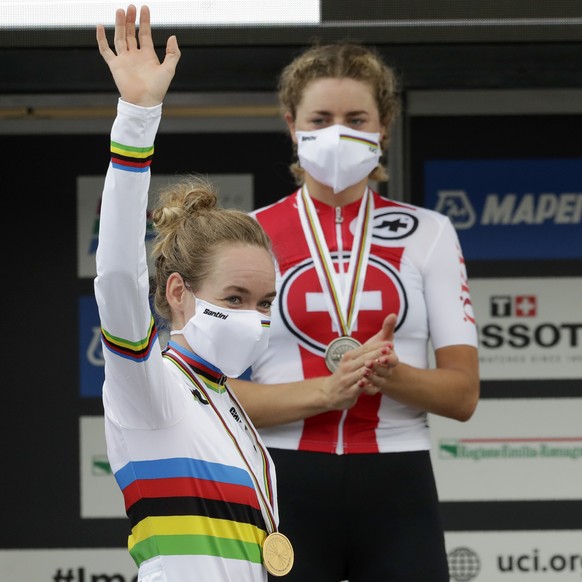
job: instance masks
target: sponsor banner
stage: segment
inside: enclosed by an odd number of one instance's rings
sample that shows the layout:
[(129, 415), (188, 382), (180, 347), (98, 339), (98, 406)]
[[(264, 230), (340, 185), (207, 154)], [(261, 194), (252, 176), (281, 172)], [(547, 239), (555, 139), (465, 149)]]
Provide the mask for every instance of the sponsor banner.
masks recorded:
[[(508, 582), (514, 581), (543, 582), (571, 582), (582, 580), (582, 530), (566, 530), (562, 531), (533, 531), (445, 532), (451, 582)], [(0, 550), (0, 570), (3, 582), (104, 582), (137, 582), (137, 570), (126, 549), (27, 549), (23, 550)]]
[(489, 160), (449, 161), (426, 161), (424, 168), (425, 198), (424, 205), (450, 217), (458, 232), (465, 258), (469, 260), (571, 259), (582, 258), (582, 158), (575, 159)]
[(126, 518), (123, 496), (112, 473), (107, 456), (103, 417), (86, 416), (79, 419), (80, 446), (80, 504), (81, 518)]
[(580, 581), (582, 577), (582, 530), (565, 530), (563, 531), (510, 531), (472, 532), (446, 532), (445, 536), (451, 582), (509, 582), (513, 581), (542, 582), (559, 582)]
[[(94, 278), (96, 274), (95, 265), (95, 253), (97, 246), (101, 194), (103, 189), (105, 176), (77, 176), (77, 272), (79, 278)], [(246, 211), (251, 211), (254, 207), (253, 178), (252, 174), (212, 174), (207, 177), (216, 185), (219, 195), (219, 202), (221, 206), (236, 208)], [(180, 179), (180, 176), (159, 174), (152, 176), (151, 180), (148, 212), (156, 202), (156, 193), (159, 189), (167, 184)], [(150, 245), (153, 234), (149, 221), (146, 232), (146, 241), (148, 245), (148, 258), (150, 253)], [(148, 264), (150, 273), (154, 273), (154, 267), (151, 259)]]
[(78, 300), (79, 328), (78, 332), (79, 350), (79, 388), (81, 397), (101, 397), (104, 378), (104, 364), (98, 310), (94, 296), (79, 296)]
[(476, 412), (469, 422), (464, 423), (430, 414), (431, 440), (431, 455), (441, 501), (578, 500), (582, 498), (582, 399), (497, 399), (479, 401)]
[(561, 277), (557, 278), (478, 279), (470, 279), (470, 291), (479, 331), (479, 346), (480, 372), (482, 380), (531, 379), (582, 379), (582, 278)]
[(44, 549), (0, 550), (0, 569), (2, 582), (137, 582), (137, 568), (126, 548), (120, 549)]

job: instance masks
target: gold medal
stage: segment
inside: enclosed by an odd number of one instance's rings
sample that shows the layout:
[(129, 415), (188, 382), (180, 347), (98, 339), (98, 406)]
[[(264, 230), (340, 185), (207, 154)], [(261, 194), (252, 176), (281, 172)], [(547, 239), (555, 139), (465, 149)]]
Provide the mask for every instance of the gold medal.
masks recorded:
[(274, 576), (283, 576), (291, 571), (294, 561), (294, 554), (292, 545), (288, 538), (279, 532), (273, 532), (267, 536), (263, 544), (263, 562), (268, 572)]
[(328, 368), (332, 373), (336, 371), (342, 358), (345, 353), (354, 349), (361, 345), (359, 341), (349, 336), (342, 336), (335, 339), (327, 346), (325, 354), (325, 361)]

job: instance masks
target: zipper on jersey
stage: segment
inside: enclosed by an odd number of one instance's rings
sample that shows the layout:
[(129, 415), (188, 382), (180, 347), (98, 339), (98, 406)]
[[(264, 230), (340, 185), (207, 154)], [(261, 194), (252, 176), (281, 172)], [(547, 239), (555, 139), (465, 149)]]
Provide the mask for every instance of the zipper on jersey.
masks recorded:
[[(337, 206), (335, 210), (336, 240), (337, 244), (338, 270), (339, 278), (342, 292), (345, 292), (345, 278), (346, 272), (344, 260), (342, 227), (344, 220), (342, 209), (342, 207)], [(338, 423), (338, 430), (336, 450), (336, 454), (344, 454), (344, 426), (347, 414), (347, 410), (344, 410)], [(337, 333), (341, 333), (340, 329)]]
[(342, 291), (344, 290), (344, 278), (346, 273), (345, 268), (343, 253), (343, 243), (342, 226), (344, 219), (341, 207), (336, 207), (335, 210), (336, 240), (337, 244), (338, 268), (339, 277)]

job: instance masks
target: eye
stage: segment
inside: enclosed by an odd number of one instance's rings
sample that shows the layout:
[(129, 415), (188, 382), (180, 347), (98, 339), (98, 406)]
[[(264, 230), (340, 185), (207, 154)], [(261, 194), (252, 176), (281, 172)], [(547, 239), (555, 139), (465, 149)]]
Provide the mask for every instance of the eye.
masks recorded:
[(328, 125), (329, 125), (329, 121), (326, 117), (320, 116), (312, 118), (309, 121), (310, 125), (314, 126), (315, 127), (324, 127)]
[(225, 298), (225, 301), (230, 305), (241, 305), (242, 303), (242, 299), (241, 297), (236, 295), (232, 295)]
[(264, 300), (260, 302), (259, 303), (257, 307), (260, 312), (265, 313), (269, 313), (271, 310), (273, 304), (273, 300)]
[(365, 120), (361, 118), (352, 118), (348, 120), (348, 122), (349, 126), (354, 127), (361, 127), (365, 122)]

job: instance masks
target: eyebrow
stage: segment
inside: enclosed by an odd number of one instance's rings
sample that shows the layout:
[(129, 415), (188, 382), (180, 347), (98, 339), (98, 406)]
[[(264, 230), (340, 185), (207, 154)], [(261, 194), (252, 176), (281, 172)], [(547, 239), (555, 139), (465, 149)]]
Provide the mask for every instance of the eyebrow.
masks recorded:
[[(225, 293), (232, 292), (237, 292), (243, 294), (249, 295), (251, 293), (250, 290), (244, 287), (236, 286), (237, 285), (232, 285), (225, 288), (224, 288), (223, 292)], [(276, 291), (267, 294), (263, 297), (275, 297), (276, 295)]]
[[(343, 115), (348, 116), (369, 115), (369, 112), (365, 110), (356, 110), (352, 111), (348, 111)], [(316, 110), (312, 112), (312, 115), (332, 115), (334, 114), (330, 111), (326, 110)]]

